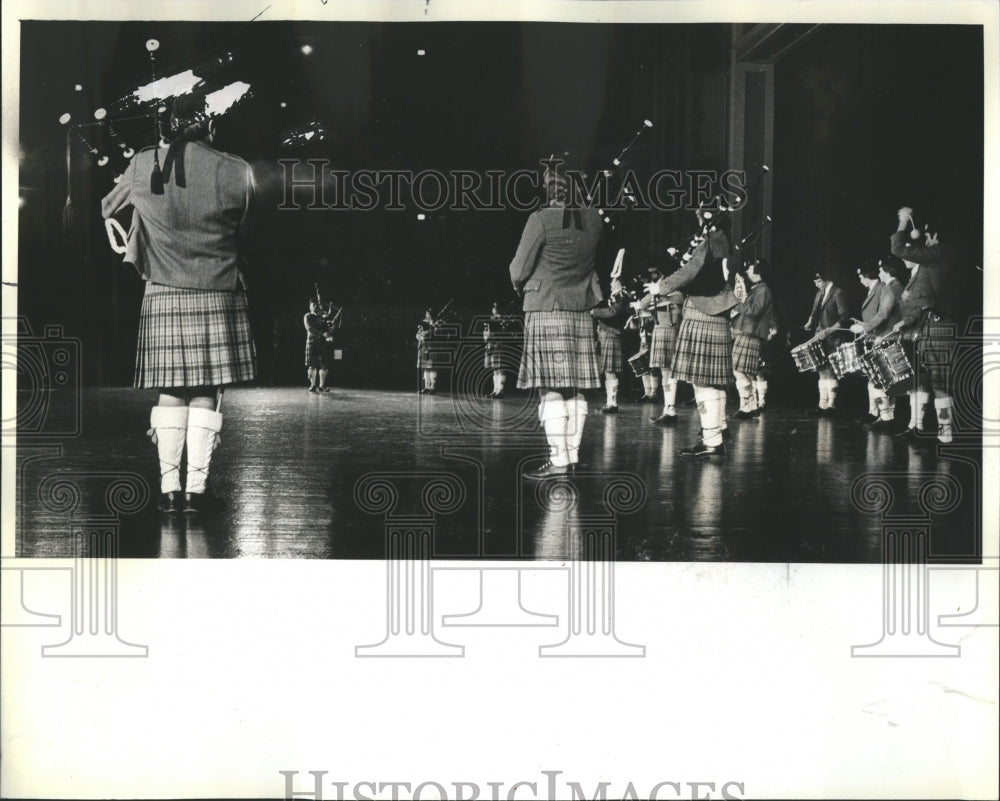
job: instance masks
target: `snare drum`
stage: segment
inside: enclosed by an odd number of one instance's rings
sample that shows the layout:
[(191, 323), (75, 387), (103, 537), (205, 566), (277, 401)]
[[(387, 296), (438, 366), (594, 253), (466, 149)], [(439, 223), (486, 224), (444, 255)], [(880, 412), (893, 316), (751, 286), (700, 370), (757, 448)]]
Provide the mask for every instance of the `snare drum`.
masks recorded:
[(800, 373), (816, 371), (826, 366), (828, 359), (821, 342), (817, 340), (812, 340), (797, 346), (790, 351), (797, 368)]
[(637, 378), (641, 377), (650, 373), (649, 360), (649, 350), (643, 350), (627, 360)]
[(829, 364), (836, 377), (840, 379), (848, 375), (862, 372), (862, 358), (866, 351), (863, 339), (843, 343), (829, 354)]
[(915, 377), (911, 365), (901, 342), (897, 340), (884, 343), (865, 352), (862, 358), (862, 368), (876, 387), (883, 390), (892, 398), (913, 389)]

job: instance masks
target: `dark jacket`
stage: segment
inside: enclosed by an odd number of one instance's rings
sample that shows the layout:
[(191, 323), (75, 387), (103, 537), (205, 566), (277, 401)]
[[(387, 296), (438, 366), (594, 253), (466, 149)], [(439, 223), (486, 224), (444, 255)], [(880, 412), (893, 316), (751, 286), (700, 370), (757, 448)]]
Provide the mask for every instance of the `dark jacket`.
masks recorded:
[(620, 335), (630, 315), (630, 310), (625, 298), (621, 296), (613, 301), (609, 300), (607, 304), (591, 310), (591, 315), (598, 320), (598, 330)]
[(847, 327), (850, 321), (850, 311), (842, 291), (834, 285), (830, 285), (828, 294), (826, 286), (817, 292), (813, 305), (807, 330), (825, 329), (832, 327)]
[(746, 333), (757, 337), (762, 340), (767, 341), (771, 329), (777, 327), (772, 294), (767, 284), (763, 280), (753, 284), (748, 284), (748, 292), (746, 300), (738, 307), (738, 313), (732, 323), (732, 331), (739, 333)]
[[(595, 268), (597, 248), (602, 232), (603, 222), (598, 212), (591, 208), (582, 209), (577, 213), (564, 214), (563, 207), (549, 206), (535, 211), (529, 217), (509, 271), (515, 290), (524, 294), (523, 311), (586, 311), (597, 305), (603, 299)], [(579, 219), (580, 228), (575, 227), (574, 218)]]
[(953, 256), (949, 248), (940, 244), (922, 246), (911, 243), (905, 231), (896, 231), (891, 238), (891, 253), (907, 261), (919, 265), (915, 272), (911, 270), (911, 276), (903, 293), (901, 315), (906, 328), (915, 326), (922, 320), (924, 311), (931, 310), (943, 316), (951, 316), (954, 312), (954, 300), (951, 295), (951, 274), (953, 266)]
[[(239, 285), (239, 245), (248, 223), (255, 195), (250, 165), (238, 157), (220, 152), (201, 141), (191, 141), (184, 148), (185, 187), (178, 186), (176, 172), (164, 176), (164, 194), (158, 195), (151, 193), (150, 178), (153, 167), (153, 147), (147, 148), (135, 156), (115, 187), (102, 201), (102, 214), (106, 218), (131, 205), (134, 209), (127, 241), (126, 262), (133, 264), (145, 280), (178, 288), (235, 291)], [(164, 163), (167, 151), (161, 148), (159, 162)]]
[(900, 319), (899, 304), (896, 286), (902, 291), (898, 281), (893, 281), (893, 286), (883, 284), (879, 281), (874, 286), (865, 299), (862, 306), (862, 321), (865, 334), (880, 336), (887, 334)]
[(722, 272), (722, 260), (729, 256), (729, 244), (725, 234), (719, 231), (712, 231), (704, 242), (698, 245), (690, 260), (670, 275), (660, 279), (658, 295), (667, 296), (682, 288), (692, 306), (707, 315), (721, 315), (736, 306), (738, 301), (728, 285)]

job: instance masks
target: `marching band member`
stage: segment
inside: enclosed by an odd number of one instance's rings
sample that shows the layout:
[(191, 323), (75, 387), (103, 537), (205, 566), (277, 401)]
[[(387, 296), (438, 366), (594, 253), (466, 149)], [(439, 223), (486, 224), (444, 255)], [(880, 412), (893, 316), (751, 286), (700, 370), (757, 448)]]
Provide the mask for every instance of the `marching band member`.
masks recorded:
[(591, 315), (597, 319), (598, 355), (599, 372), (604, 373), (605, 379), (606, 403), (602, 410), (604, 414), (618, 413), (617, 399), (619, 384), (618, 374), (624, 370), (624, 360), (622, 342), (622, 333), (629, 316), (629, 312), (624, 289), (619, 278), (612, 278), (608, 303), (591, 310)]
[(952, 356), (955, 344), (954, 306), (950, 291), (952, 256), (949, 249), (939, 241), (936, 233), (926, 233), (923, 244), (908, 240), (906, 229), (910, 224), (916, 232), (912, 209), (905, 207), (898, 211), (899, 226), (890, 241), (892, 255), (902, 259), (910, 273), (909, 280), (901, 296), (901, 319), (892, 328), (892, 332), (902, 332), (905, 337), (914, 341), (914, 367), (923, 385), (910, 392), (911, 416), (908, 429), (901, 433), (912, 444), (917, 442), (922, 431), (923, 412), (932, 391), (938, 423), (938, 441), (949, 444), (953, 439), (952, 420), (952, 400), (949, 389)]
[[(651, 306), (639, 307), (640, 335), (640, 351), (652, 351), (652, 341), (656, 323)], [(662, 375), (659, 369), (654, 370), (651, 365), (648, 371), (643, 377), (644, 394), (640, 399), (640, 403), (655, 403), (662, 386)], [(647, 268), (647, 283), (658, 282), (662, 276), (660, 268), (654, 264), (650, 264)]]
[[(867, 290), (867, 294), (862, 306), (862, 321), (852, 324), (850, 328), (852, 333), (865, 335), (873, 338), (885, 336), (899, 319), (899, 299), (893, 288), (881, 279), (883, 268), (881, 262), (877, 265), (866, 265), (857, 269), (860, 281)], [(861, 420), (866, 423), (883, 423), (882, 428), (893, 419), (891, 404), (885, 390), (878, 388), (870, 379), (868, 385), (869, 407), (867, 416)]]
[[(822, 271), (817, 271), (813, 280), (817, 290), (811, 313), (804, 327), (808, 331), (815, 331), (817, 339), (824, 339), (830, 336), (836, 337), (838, 331), (847, 327), (850, 320), (849, 309), (842, 291), (826, 278)], [(818, 380), (819, 400), (818, 407), (813, 413), (818, 416), (832, 416), (835, 412), (837, 394), (839, 383), (833, 371), (828, 366), (818, 369)]]
[(435, 366), (433, 353), (430, 347), (430, 342), (433, 337), (436, 324), (431, 310), (426, 308), (423, 320), (419, 323), (416, 334), (417, 348), (417, 367), (422, 371), (423, 387), (419, 390), (420, 394), (436, 395), (436, 384), (437, 372)]
[(603, 222), (596, 208), (567, 208), (568, 183), (557, 162), (550, 161), (543, 178), (548, 203), (529, 216), (509, 272), (515, 290), (524, 296), (525, 336), (517, 387), (523, 389), (538, 388), (540, 396), (539, 415), (549, 444), (549, 459), (540, 468), (526, 473), (527, 478), (538, 479), (572, 473), (578, 460), (588, 405), (582, 391), (600, 386), (590, 310), (602, 299), (595, 266)]
[(693, 385), (701, 421), (702, 440), (693, 447), (681, 449), (680, 455), (696, 457), (726, 454), (723, 439), (726, 386), (730, 383), (732, 374), (732, 341), (728, 323), (729, 311), (738, 303), (727, 282), (728, 272), (729, 242), (723, 230), (707, 227), (708, 213), (698, 209), (697, 218), (704, 235), (687, 262), (671, 275), (645, 287), (648, 294), (668, 296), (682, 288), (686, 294), (671, 372), (672, 378), (689, 382)]
[(501, 325), (502, 317), (495, 302), (491, 311), (490, 321), (484, 325), (483, 334), (485, 355), (484, 356), (484, 367), (488, 370), (492, 370), (493, 390), (487, 397), (493, 399), (500, 399), (504, 398), (505, 375), (503, 369), (500, 343), (495, 340), (495, 329)]
[[(651, 373), (655, 370), (662, 380), (664, 405), (661, 415), (650, 417), (650, 421), (663, 425), (677, 425), (676, 404), (677, 379), (671, 376), (671, 367), (676, 348), (678, 329), (681, 321), (684, 296), (679, 292), (673, 292), (669, 296), (647, 293), (637, 304), (637, 308), (651, 313), (654, 323), (650, 344), (649, 366)], [(675, 268), (671, 273), (675, 271), (678, 263), (676, 248), (669, 248), (667, 252)], [(656, 277), (649, 284), (659, 280), (659, 270)]]
[(761, 259), (748, 264), (746, 270), (746, 297), (737, 308), (732, 323), (733, 339), (733, 371), (740, 398), (740, 407), (735, 416), (741, 420), (757, 416), (765, 405), (767, 385), (762, 369), (763, 344), (777, 334), (777, 325), (772, 294), (769, 287), (763, 280), (763, 273), (767, 267), (766, 261)]
[[(207, 482), (212, 455), (220, 440), (223, 417), (219, 410), (223, 387), (255, 378), (256, 360), (239, 261), (241, 239), (248, 226), (254, 194), (252, 167), (243, 159), (214, 150), (215, 121), (207, 116), (204, 93), (184, 95), (174, 100), (169, 121), (169, 148), (162, 156), (157, 145), (140, 151), (132, 160), (116, 186), (102, 201), (102, 214), (106, 219), (130, 205), (134, 209), (125, 258), (137, 268), (145, 282), (139, 329), (135, 387), (159, 389), (159, 398), (151, 413), (149, 435), (158, 451), (161, 495), (158, 505), (161, 511), (195, 513), (206, 509)], [(185, 446), (187, 451), (186, 486), (182, 491), (180, 472)]]
[(303, 322), (306, 333), (305, 364), (310, 384), (309, 392), (328, 392), (326, 385), (328, 373), (326, 336), (327, 332), (327, 326), (322, 316), (319, 302), (315, 299), (311, 299), (309, 303), (309, 311), (303, 316)]

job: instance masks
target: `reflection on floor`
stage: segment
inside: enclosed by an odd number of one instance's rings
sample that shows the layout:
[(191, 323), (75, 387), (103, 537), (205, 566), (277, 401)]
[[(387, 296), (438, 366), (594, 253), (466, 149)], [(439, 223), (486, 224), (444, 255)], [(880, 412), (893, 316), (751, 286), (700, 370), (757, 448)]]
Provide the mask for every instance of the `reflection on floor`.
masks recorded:
[(211, 516), (164, 516), (154, 508), (158, 487), (154, 450), (145, 436), (153, 394), (130, 389), (93, 389), (79, 398), (57, 391), (21, 400), (19, 421), (32, 420), (18, 442), (17, 556), (74, 556), (80, 531), (114, 531), (120, 557), (382, 559), (389, 532), (427, 531), (433, 558), (562, 559), (578, 556), (581, 530), (609, 531), (619, 561), (877, 562), (881, 561), (883, 515), (930, 520), (929, 559), (950, 563), (979, 559), (980, 438), (961, 434), (952, 448), (920, 450), (847, 419), (814, 418), (803, 409), (771, 408), (754, 421), (730, 420), (731, 440), (724, 460), (692, 461), (676, 454), (699, 437), (696, 409), (683, 407), (677, 428), (661, 428), (648, 421), (654, 407), (625, 403), (619, 415), (602, 415), (594, 401), (583, 439), (580, 474), (571, 481), (528, 482), (519, 478), (522, 467), (545, 456), (533, 397), (517, 392), (498, 402), (477, 397), (343, 389), (316, 395), (301, 389), (232, 389), (225, 394), (223, 442), (213, 462), (211, 484), (223, 507)]

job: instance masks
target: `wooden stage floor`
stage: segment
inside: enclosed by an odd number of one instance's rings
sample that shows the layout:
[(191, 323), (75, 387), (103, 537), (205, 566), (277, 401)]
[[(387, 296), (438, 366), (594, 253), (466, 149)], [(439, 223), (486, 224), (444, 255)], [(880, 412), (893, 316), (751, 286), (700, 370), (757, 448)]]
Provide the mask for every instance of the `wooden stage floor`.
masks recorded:
[(953, 448), (920, 450), (847, 419), (815, 419), (806, 409), (770, 408), (758, 420), (729, 422), (733, 437), (724, 460), (699, 461), (679, 457), (676, 450), (697, 440), (699, 419), (693, 406), (682, 407), (677, 428), (661, 428), (648, 421), (656, 407), (626, 402), (617, 416), (603, 415), (595, 392), (581, 450), (581, 475), (571, 481), (533, 483), (519, 478), (521, 466), (546, 454), (533, 396), (516, 392), (499, 402), (471, 396), (336, 388), (323, 396), (298, 388), (244, 388), (226, 392), (222, 444), (215, 456), (210, 487), (223, 503), (220, 511), (208, 516), (165, 516), (154, 508), (159, 486), (154, 451), (145, 434), (155, 393), (129, 389), (88, 389), (79, 394), (58, 390), (29, 397), (20, 395), (16, 537), (18, 557), (66, 557), (87, 549), (74, 534), (94, 528), (117, 532), (119, 556), (127, 558), (209, 558), (376, 559), (385, 557), (387, 531), (413, 527), (432, 531), (433, 558), (565, 559), (578, 555), (578, 532), (591, 525), (612, 532), (618, 560), (873, 563), (883, 560), (883, 522), (903, 516), (930, 524), (929, 559), (942, 562), (977, 562), (980, 551), (980, 440), (961, 435)]

